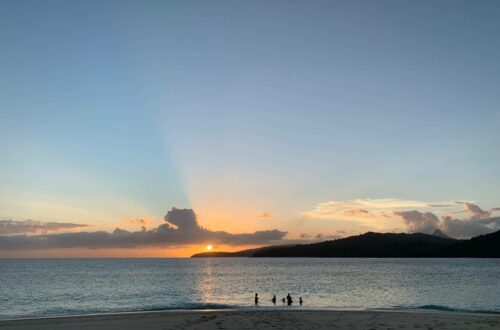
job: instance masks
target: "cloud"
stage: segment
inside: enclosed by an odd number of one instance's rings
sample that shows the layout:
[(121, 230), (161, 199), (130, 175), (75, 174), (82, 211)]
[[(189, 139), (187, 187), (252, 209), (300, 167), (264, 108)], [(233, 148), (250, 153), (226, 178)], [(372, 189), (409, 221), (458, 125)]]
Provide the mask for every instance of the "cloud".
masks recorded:
[(452, 204), (433, 204), (431, 203), (427, 205), (428, 207), (433, 208), (442, 208), (455, 206)]
[[(500, 211), (500, 208), (483, 209), (477, 205), (468, 201), (452, 202), (429, 202), (399, 199), (354, 199), (352, 200), (340, 200), (320, 203), (312, 210), (302, 214), (305, 219), (315, 219), (330, 220), (339, 228), (347, 228), (351, 232), (362, 232), (367, 230), (380, 231), (401, 231), (431, 233), (438, 229), (452, 237), (459, 238), (466, 238), (492, 232), (500, 229), (497, 218), (492, 217), (492, 212)], [(462, 206), (463, 210), (453, 211), (450, 207), (455, 207)], [(466, 214), (461, 217), (457, 218), (458, 214)]]
[(465, 211), (467, 211), (471, 213), (473, 218), (478, 219), (487, 218), (491, 216), (491, 212), (482, 210), (480, 207), (474, 204), (466, 202), (462, 203), (464, 204)]
[(332, 240), (337, 239), (342, 237), (342, 236), (335, 234), (327, 235), (319, 233), (318, 234), (314, 234), (303, 233), (299, 235), (301, 240), (304, 240), (299, 243), (308, 243), (321, 241), (326, 240)]
[(12, 235), (35, 234), (45, 234), (53, 232), (69, 231), (86, 227), (89, 227), (89, 225), (83, 224), (65, 223), (55, 222), (45, 222), (33, 220), (16, 221), (14, 220), (0, 220), (0, 235)]
[(280, 241), (279, 244), (280, 245), (305, 244), (308, 244), (321, 242), (327, 240), (333, 240), (341, 238), (342, 236), (334, 234), (329, 235), (325, 235), (320, 233), (316, 234), (308, 233), (301, 233), (298, 238), (288, 238)]
[(352, 216), (363, 216), (369, 214), (370, 212), (366, 210), (358, 208), (359, 209), (349, 209), (345, 211), (344, 212), (345, 215)]
[(451, 237), (463, 239), (485, 234), (500, 230), (500, 217), (491, 217), (491, 211), (484, 211), (477, 205), (467, 202), (463, 202), (465, 210), (461, 212), (467, 212), (471, 215), (465, 219), (454, 218), (449, 215), (445, 215), (440, 219), (434, 214), (430, 212), (421, 212), (416, 210), (400, 212), (393, 212), (402, 219), (406, 225), (409, 232), (420, 232), (429, 234), (438, 229)]
[(476, 236), (481, 235), (487, 234), (495, 231), (500, 230), (500, 217), (489, 218), (483, 219), (472, 218), (463, 220), (457, 219), (448, 216), (444, 216), (442, 222), (443, 232), (444, 232), (451, 237), (460, 238), (468, 238)]
[(153, 220), (145, 219), (127, 219), (123, 221), (123, 225), (137, 225), (147, 227), (145, 226), (150, 226), (154, 224), (154, 222)]
[(338, 229), (344, 229), (350, 232), (383, 231), (394, 230), (394, 210), (400, 211), (429, 208), (430, 203), (421, 201), (388, 198), (386, 199), (363, 199), (341, 200), (336, 200), (320, 203), (316, 205), (315, 209), (302, 213), (303, 219), (309, 219), (330, 220), (336, 223)]
[(439, 228), (439, 220), (437, 216), (430, 212), (422, 212), (415, 210), (411, 211), (406, 211), (394, 212), (394, 215), (401, 217), (406, 225), (409, 232), (414, 232), (431, 233)]
[(267, 219), (276, 218), (277, 216), (278, 215), (270, 212), (263, 212), (258, 215), (259, 218)]
[(266, 244), (282, 240), (287, 233), (276, 229), (272, 230), (257, 231), (252, 233), (235, 234), (222, 231), (212, 231), (199, 226), (194, 210), (173, 208), (165, 216), (165, 223), (147, 231), (145, 227), (140, 231), (133, 232), (118, 228), (111, 233), (103, 231), (92, 232), (62, 233), (31, 236), (22, 235), (12, 236), (0, 236), (0, 249), (18, 250), (29, 249), (72, 248), (78, 247), (95, 249), (104, 248), (163, 247), (205, 243), (235, 245)]
[(355, 199), (351, 200), (337, 200), (320, 203), (317, 205), (315, 209), (303, 213), (304, 218), (325, 219), (344, 219), (347, 217), (356, 217), (364, 215), (373, 214), (381, 216), (387, 213), (392, 213), (393, 210), (402, 209), (420, 209), (434, 207), (446, 207), (450, 206), (449, 203), (431, 203), (413, 200), (395, 199)]

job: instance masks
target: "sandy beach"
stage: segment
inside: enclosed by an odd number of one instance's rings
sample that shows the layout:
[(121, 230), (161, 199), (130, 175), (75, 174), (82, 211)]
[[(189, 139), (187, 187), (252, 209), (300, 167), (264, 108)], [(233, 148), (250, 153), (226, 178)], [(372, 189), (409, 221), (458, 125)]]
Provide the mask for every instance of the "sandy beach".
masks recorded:
[(391, 312), (381, 311), (278, 311), (274, 310), (264, 311), (230, 311), (185, 311), (119, 314), (53, 318), (7, 321), (0, 321), (0, 329), (30, 330), (87, 329), (104, 329), (108, 330), (121, 329), (250, 329), (380, 329), (500, 329), (500, 315), (486, 315), (447, 313)]

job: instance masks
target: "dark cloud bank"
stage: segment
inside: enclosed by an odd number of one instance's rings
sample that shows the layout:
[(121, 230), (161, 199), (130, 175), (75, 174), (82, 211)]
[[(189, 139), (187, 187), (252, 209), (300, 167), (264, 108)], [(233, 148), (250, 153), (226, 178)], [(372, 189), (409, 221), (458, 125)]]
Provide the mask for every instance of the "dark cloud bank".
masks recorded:
[(0, 236), (0, 249), (11, 250), (63, 248), (123, 248), (146, 247), (157, 247), (207, 243), (234, 245), (266, 244), (283, 239), (287, 232), (275, 229), (242, 234), (234, 234), (223, 231), (212, 231), (199, 226), (194, 211), (190, 209), (182, 209), (172, 208), (165, 216), (165, 223), (153, 229), (132, 232), (118, 228), (111, 233), (102, 231), (92, 232), (64, 233), (29, 236), (24, 235), (8, 236)]
[(500, 217), (491, 217), (491, 211), (498, 211), (498, 207), (490, 210), (484, 210), (474, 204), (466, 202), (461, 202), (464, 207), (464, 212), (470, 213), (468, 219), (456, 219), (449, 215), (444, 216), (440, 219), (432, 212), (409, 211), (393, 212), (398, 216), (402, 218), (410, 232), (433, 233), (437, 228), (451, 237), (456, 238), (463, 239), (485, 234), (500, 230)]

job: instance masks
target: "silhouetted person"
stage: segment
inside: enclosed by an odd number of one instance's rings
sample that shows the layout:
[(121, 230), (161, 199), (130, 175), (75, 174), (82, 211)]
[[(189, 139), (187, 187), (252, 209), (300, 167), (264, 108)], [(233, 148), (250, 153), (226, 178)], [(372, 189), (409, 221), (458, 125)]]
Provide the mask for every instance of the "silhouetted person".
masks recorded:
[(285, 303), (286, 299), (284, 298), (282, 298), (282, 303)]
[(276, 295), (274, 295), (272, 299), (272, 302), (275, 306), (276, 302)]
[(302, 297), (299, 297), (299, 303), (301, 307), (303, 303), (303, 301)]
[(291, 293), (288, 293), (287, 298), (287, 303), (289, 307), (293, 302), (292, 298), (290, 294)]
[(259, 304), (258, 303), (259, 298), (257, 293), (255, 293), (255, 305)]

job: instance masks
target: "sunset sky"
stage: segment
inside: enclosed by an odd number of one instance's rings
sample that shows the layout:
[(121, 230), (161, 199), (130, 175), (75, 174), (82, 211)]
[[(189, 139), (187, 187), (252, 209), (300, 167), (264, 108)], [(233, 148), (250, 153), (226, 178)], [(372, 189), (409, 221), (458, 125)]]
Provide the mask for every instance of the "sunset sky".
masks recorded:
[(500, 60), (500, 2), (496, 1), (205, 1), (25, 1), (3, 0), (0, 9), (0, 257), (182, 257), (205, 251), (209, 243), (217, 250), (233, 250), (264, 245), (325, 240), (367, 232), (433, 232), (436, 228), (455, 238), (466, 238), (500, 229)]

